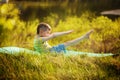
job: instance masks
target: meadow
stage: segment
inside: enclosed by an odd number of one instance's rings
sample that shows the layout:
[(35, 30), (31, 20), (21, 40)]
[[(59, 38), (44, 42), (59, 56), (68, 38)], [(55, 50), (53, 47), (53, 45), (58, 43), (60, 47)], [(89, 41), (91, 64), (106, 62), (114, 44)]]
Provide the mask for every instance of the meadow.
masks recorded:
[[(48, 16), (43, 19), (43, 21), (36, 19), (35, 20), (26, 22), (21, 20), (19, 16), (20, 12), (20, 10), (13, 4), (4, 4), (0, 6), (0, 47), (9, 46), (14, 46), (26, 48), (33, 50), (33, 40), (36, 33), (36, 28), (39, 23), (44, 21), (45, 22), (49, 23), (53, 29), (52, 32), (69, 30), (73, 29), (74, 31), (73, 33), (50, 40), (49, 43), (52, 45), (56, 45), (83, 35), (84, 34), (88, 31), (92, 29), (94, 29), (94, 33), (90, 35), (90, 39), (85, 40), (81, 42), (80, 41), (80, 44), (67, 48), (70, 50), (82, 51), (87, 52), (103, 53), (107, 53), (120, 54), (120, 31), (119, 33), (120, 27), (120, 18), (115, 19), (114, 21), (104, 16), (96, 16), (88, 11), (87, 11), (79, 17), (77, 16), (68, 16), (64, 19), (57, 19), (59, 18), (57, 14), (52, 13)], [(90, 79), (94, 80), (98, 79), (105, 80), (119, 80), (120, 78), (120, 57), (104, 57), (102, 58), (88, 57), (84, 55), (72, 56), (63, 56), (62, 54), (58, 54), (42, 53), (38, 55), (38, 54), (35, 55), (27, 53), (14, 54), (14, 55), (4, 53), (0, 53), (0, 79), (12, 79), (16, 80), (20, 79), (35, 80), (33, 79), (40, 80), (81, 80)]]
[(65, 56), (61, 54), (58, 55), (54, 54), (41, 54), (43, 55), (34, 54), (24, 53), (12, 55), (3, 53), (0, 53), (0, 79), (3, 80), (90, 80), (88, 79), (93, 80), (119, 80), (120, 78), (120, 57), (115, 58), (111, 57), (95, 58), (97, 57), (88, 57), (84, 55), (70, 56)]

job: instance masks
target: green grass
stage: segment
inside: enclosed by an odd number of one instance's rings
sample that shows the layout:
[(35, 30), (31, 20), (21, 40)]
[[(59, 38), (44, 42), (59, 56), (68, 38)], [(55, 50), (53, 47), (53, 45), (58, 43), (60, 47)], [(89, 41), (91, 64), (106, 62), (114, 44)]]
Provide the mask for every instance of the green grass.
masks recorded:
[[(58, 54), (42, 54), (40, 55), (36, 54), (36, 55), (24, 53), (16, 54), (13, 55), (4, 53), (0, 53), (0, 80), (87, 80), (120, 80), (120, 56), (115, 58), (111, 57), (97, 58), (93, 57), (89, 57), (82, 55), (81, 57), (80, 55), (74, 56), (63, 56), (62, 54), (56, 55)], [(43, 21), (48, 23), (52, 26), (53, 30), (52, 29), (53, 32), (57, 31), (61, 31), (73, 29), (74, 31), (73, 33), (65, 36), (63, 36), (50, 40), (50, 44), (55, 45), (62, 43), (66, 41), (71, 40), (80, 36), (81, 36), (91, 29), (94, 29), (94, 33), (91, 35), (89, 40), (85, 40), (79, 44), (75, 46), (70, 47), (69, 49), (80, 51), (95, 52), (102, 53), (100, 52), (107, 53), (120, 53), (120, 18), (117, 19), (113, 21), (110, 19), (106, 17), (102, 16), (93, 16), (95, 15), (88, 12), (87, 12), (82, 15), (78, 17), (76, 16), (68, 16), (67, 15), (65, 19), (58, 19), (60, 15), (52, 13), (43, 19)], [(41, 21), (37, 20), (25, 22), (21, 20), (20, 20), (19, 16), (20, 12), (16, 5), (11, 4), (7, 5), (5, 4), (0, 6), (0, 47), (7, 46), (13, 46), (22, 47), (30, 49), (33, 49), (33, 41), (36, 31), (37, 26)], [(58, 20), (58, 21), (57, 23), (56, 20)]]
[(64, 31), (73, 29), (74, 31), (74, 32), (68, 35), (63, 36), (55, 38), (49, 41), (50, 44), (52, 45), (56, 45), (74, 39), (83, 35), (88, 31), (91, 29), (94, 29), (94, 33), (91, 34), (89, 40), (85, 40), (78, 44), (78, 45), (70, 47), (69, 49), (81, 51), (94, 52), (102, 53), (100, 52), (107, 53), (120, 53), (120, 32), (119, 34), (120, 26), (120, 18), (117, 18), (113, 21), (107, 17), (105, 16), (95, 16), (95, 14), (88, 11), (87, 11), (80, 16), (72, 16), (68, 15), (64, 18), (63, 19), (58, 16), (60, 15), (53, 13), (51, 13), (47, 16), (41, 21), (36, 19), (35, 20), (26, 22), (21, 20), (19, 14), (20, 14), (20, 10), (18, 8), (15, 4), (4, 4), (0, 6), (0, 43), (0, 47), (7, 46), (13, 46), (29, 48), (29, 49), (33, 49), (33, 41), (34, 37), (36, 34), (36, 29), (38, 24), (43, 21), (51, 25), (52, 29), (52, 32), (60, 31)]
[(120, 78), (120, 60), (120, 56), (115, 58), (111, 57), (105, 57), (101, 58), (89, 57), (83, 55), (71, 56), (65, 56), (61, 54), (49, 54), (49, 53), (38, 55), (40, 54), (29, 54), (25, 53), (15, 54), (13, 55), (4, 53), (0, 53), (0, 79), (3, 80), (87, 80), (119, 80)]

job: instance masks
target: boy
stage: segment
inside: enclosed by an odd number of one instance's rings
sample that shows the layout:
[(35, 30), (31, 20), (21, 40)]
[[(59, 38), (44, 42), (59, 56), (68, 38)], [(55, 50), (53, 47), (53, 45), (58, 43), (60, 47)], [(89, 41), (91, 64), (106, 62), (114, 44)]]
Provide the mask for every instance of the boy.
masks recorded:
[(64, 52), (65, 54), (66, 50), (65, 48), (69, 46), (74, 45), (78, 43), (82, 40), (88, 38), (89, 38), (89, 35), (94, 31), (92, 30), (91, 30), (81, 37), (78, 38), (64, 43), (57, 45), (58, 46), (53, 46), (53, 47), (48, 44), (47, 41), (53, 38), (63, 35), (68, 34), (74, 31), (72, 30), (61, 32), (57, 32), (50, 34), (51, 29), (50, 25), (49, 25), (46, 23), (40, 23), (37, 28), (37, 35), (35, 36), (34, 43), (34, 49), (39, 52), (47, 52), (45, 51), (50, 52), (48, 51), (53, 52), (59, 53), (62, 52)]

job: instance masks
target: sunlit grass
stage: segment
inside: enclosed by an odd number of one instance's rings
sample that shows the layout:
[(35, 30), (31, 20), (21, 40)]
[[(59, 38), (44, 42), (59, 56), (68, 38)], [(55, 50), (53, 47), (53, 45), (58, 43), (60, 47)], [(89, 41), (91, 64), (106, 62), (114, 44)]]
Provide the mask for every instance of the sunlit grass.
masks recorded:
[(119, 74), (120, 76), (119, 69), (120, 71), (120, 66), (119, 57), (116, 59), (115, 59), (111, 57), (105, 57), (101, 58), (89, 57), (80, 55), (74, 56), (65, 56), (61, 54), (50, 54), (48, 53), (39, 55), (37, 54), (32, 55), (34, 54), (25, 53), (10, 55), (11, 54), (0, 53), (0, 75), (1, 73), (0, 79), (24, 79), (31, 80), (35, 79), (39, 80), (49, 80), (47, 79), (56, 80), (71, 80), (78, 79), (82, 80), (87, 79), (102, 79), (106, 80), (111, 79), (117, 80), (120, 79)]
[[(84, 55), (70, 56), (65, 56), (61, 54), (55, 54), (45, 53), (38, 55), (39, 54), (32, 55), (34, 54), (25, 53), (15, 54), (13, 55), (4, 53), (0, 53), (0, 79), (3, 80), (11, 79), (16, 80), (24, 80), (22, 79), (29, 80), (86, 80), (84, 79), (96, 80), (100, 79), (101, 80), (118, 80), (120, 79), (119, 74), (120, 76), (120, 57), (113, 58), (111, 57), (98, 58), (92, 57), (88, 57)], [(75, 46), (70, 47), (69, 49), (81, 51), (94, 52), (104, 52), (120, 53), (120, 32), (119, 34), (120, 26), (120, 18), (119, 18), (114, 21), (108, 18), (103, 16), (95, 17), (92, 16), (91, 13), (88, 12), (79, 17), (75, 16), (67, 16), (66, 19), (59, 19), (59, 15), (51, 13), (50, 15), (44, 18), (44, 21), (48, 23), (52, 26), (53, 30), (52, 29), (53, 32), (58, 31), (62, 31), (72, 29), (74, 30), (74, 32), (68, 35), (63, 36), (53, 39), (49, 41), (51, 45), (56, 45), (64, 42), (81, 36), (91, 29), (94, 29), (94, 33), (90, 36), (90, 39), (82, 41), (81, 43)], [(7, 5), (0, 6), (0, 47), (7, 46), (11, 46), (24, 47), (29, 49), (33, 49), (33, 40), (36, 33), (36, 29), (39, 22), (42, 22), (38, 20), (37, 20), (25, 22), (20, 20), (19, 17), (19, 10), (14, 6), (16, 5), (9, 4), (9, 8), (5, 9)]]
[[(119, 53), (120, 51), (119, 49), (120, 45), (120, 32), (119, 34), (120, 26), (120, 20), (119, 18), (114, 21), (108, 18), (103, 16), (95, 17), (95, 15), (89, 12), (85, 12), (84, 14), (79, 17), (75, 16), (66, 16), (66, 18), (65, 19), (59, 18), (60, 17), (56, 14), (52, 13), (43, 19), (44, 21), (51, 25), (52, 29), (52, 32), (59, 31), (71, 30), (72, 28), (74, 31), (74, 32), (68, 35), (58, 37), (49, 41), (51, 45), (56, 45), (60, 43), (63, 43), (70, 40), (74, 39), (83, 35), (88, 31), (91, 29), (94, 29), (94, 33), (91, 34), (90, 39), (82, 41), (82, 42), (75, 46), (70, 47), (70, 49), (79, 50), (79, 51), (96, 52), (100, 52), (108, 53), (106, 52)], [(15, 46), (28, 48), (33, 49), (33, 40), (36, 33), (36, 31), (37, 25), (42, 21), (37, 20), (25, 22), (20, 20), (19, 17), (19, 11), (14, 4), (9, 4), (9, 8), (6, 9), (7, 5), (0, 6), (1, 9), (0, 14), (1, 12), (0, 19), (0, 38), (1, 38), (0, 42), (0, 46)], [(4, 8), (6, 11), (6, 13), (2, 11)]]

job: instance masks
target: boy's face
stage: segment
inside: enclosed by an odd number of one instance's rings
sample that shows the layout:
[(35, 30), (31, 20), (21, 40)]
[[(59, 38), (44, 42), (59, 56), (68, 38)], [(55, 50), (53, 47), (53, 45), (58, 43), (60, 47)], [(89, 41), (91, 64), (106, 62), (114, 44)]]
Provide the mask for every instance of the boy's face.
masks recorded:
[(49, 36), (51, 31), (48, 29), (46, 31), (40, 30), (40, 34), (38, 34), (42, 37), (48, 37)]

